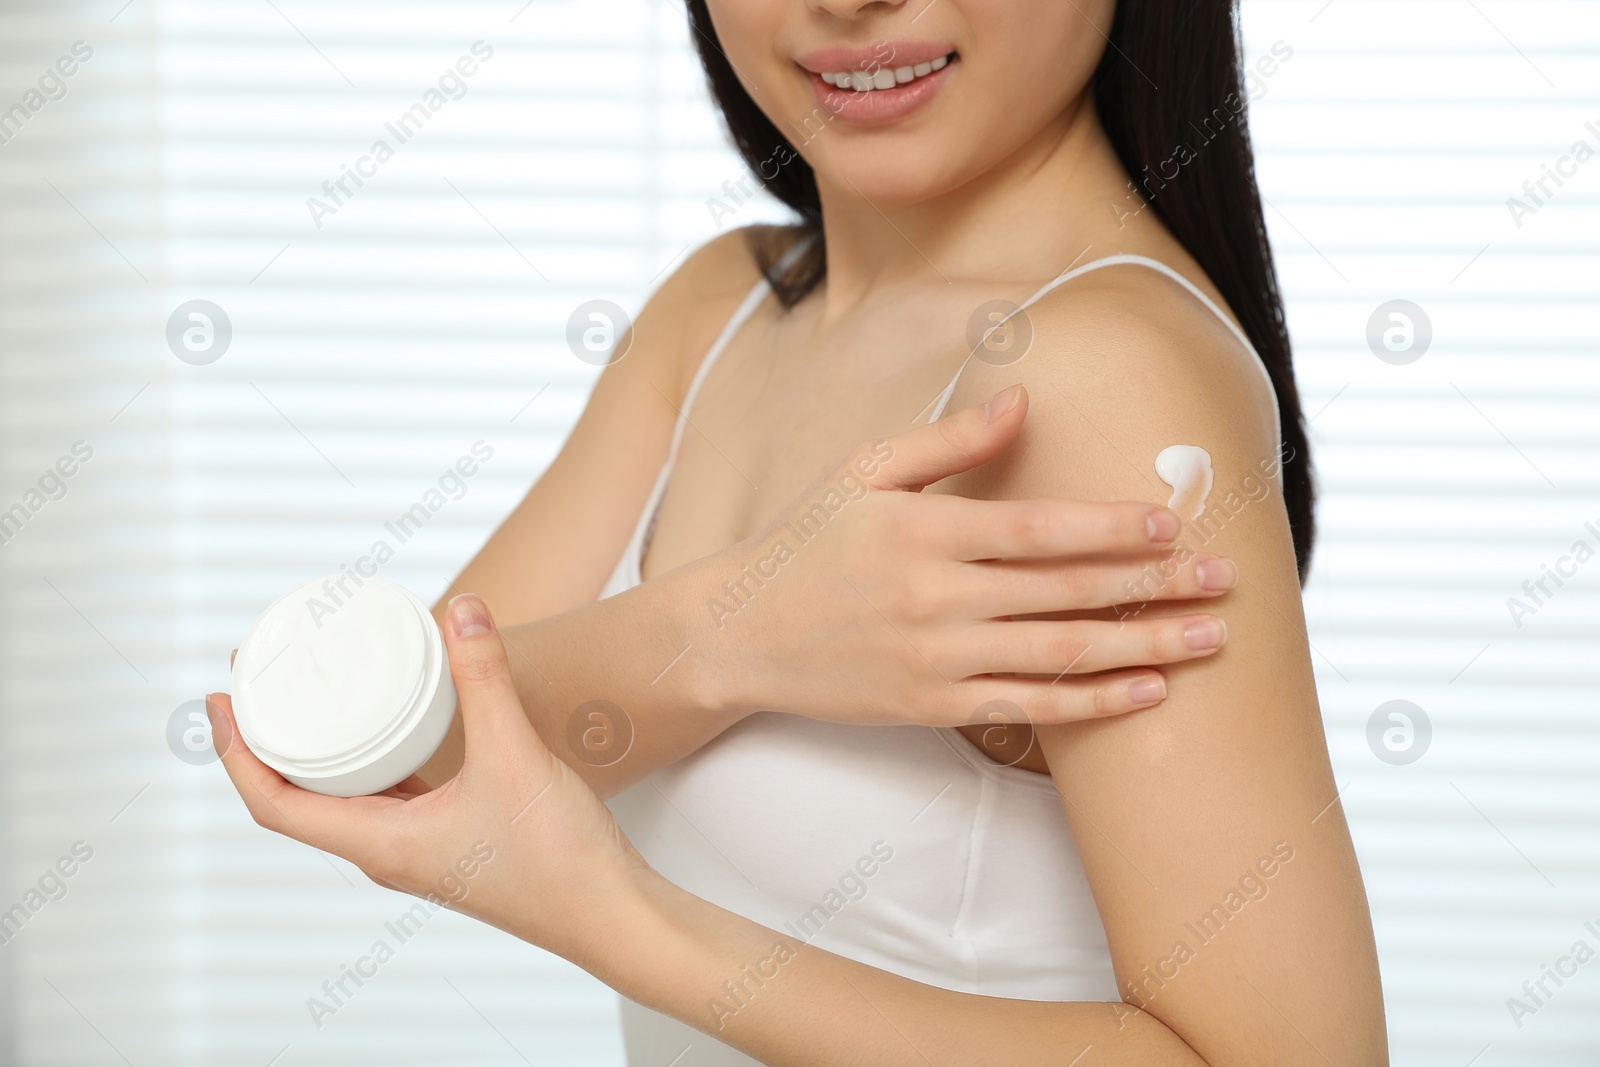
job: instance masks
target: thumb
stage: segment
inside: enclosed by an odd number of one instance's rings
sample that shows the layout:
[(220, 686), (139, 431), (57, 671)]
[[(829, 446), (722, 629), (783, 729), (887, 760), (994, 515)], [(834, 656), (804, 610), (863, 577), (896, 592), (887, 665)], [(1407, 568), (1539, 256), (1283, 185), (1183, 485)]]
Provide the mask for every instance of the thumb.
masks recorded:
[(510, 669), (505, 645), (484, 601), (471, 593), (455, 596), (447, 606), (443, 633), (465, 733), (466, 758), (470, 760), (475, 751), (511, 750), (520, 753), (540, 745), (523, 708)]
[(873, 488), (917, 491), (944, 478), (972, 469), (994, 458), (1014, 440), (1026, 416), (1028, 395), (1019, 383), (1001, 391), (984, 404), (971, 406), (947, 415), (932, 423), (896, 436), (887, 442), (893, 453), (868, 482)]

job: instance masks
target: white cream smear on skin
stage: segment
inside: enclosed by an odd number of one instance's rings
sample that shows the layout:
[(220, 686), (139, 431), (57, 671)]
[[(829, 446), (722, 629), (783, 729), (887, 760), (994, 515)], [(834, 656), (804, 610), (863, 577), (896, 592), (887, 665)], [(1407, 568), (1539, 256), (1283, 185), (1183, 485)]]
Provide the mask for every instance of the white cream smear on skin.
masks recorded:
[(1206, 450), (1197, 446), (1180, 444), (1166, 447), (1156, 457), (1155, 468), (1159, 477), (1174, 489), (1167, 506), (1187, 522), (1199, 517), (1203, 512), (1213, 484), (1211, 458)]

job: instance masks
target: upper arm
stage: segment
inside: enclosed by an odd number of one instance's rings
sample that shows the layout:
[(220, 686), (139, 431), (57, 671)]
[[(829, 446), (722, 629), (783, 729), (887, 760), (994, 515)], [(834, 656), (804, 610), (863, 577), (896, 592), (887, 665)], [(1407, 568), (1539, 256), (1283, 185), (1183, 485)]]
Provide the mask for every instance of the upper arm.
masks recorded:
[[(1234, 590), (1202, 606), (1226, 620), (1228, 643), (1213, 656), (1164, 667), (1170, 696), (1151, 710), (1037, 730), (1106, 928), (1120, 990), (1214, 1064), (1386, 1063), (1379, 977), (1366, 897), (1331, 773), (1317, 700), (1292, 545), (1279, 479), (1270, 388), (1245, 351), (1210, 314), (1158, 277), (1151, 286), (1124, 277), (1074, 289), (1036, 307), (1032, 350), (1012, 367), (975, 367), (962, 377), (962, 391), (977, 399), (1020, 379), (1028, 389), (1030, 408), (1018, 441), (996, 461), (938, 486), (968, 496), (1167, 501), (1170, 490), (1154, 473), (1155, 455), (1168, 444), (1197, 444), (1211, 453), (1215, 475), (1209, 531), (1187, 525), (1179, 545), (1233, 558), (1242, 576)], [(1196, 610), (1191, 602), (1154, 602), (1139, 610), (1151, 618)]]
[(747, 232), (741, 228), (718, 236), (697, 250), (665, 281), (637, 315), (627, 335), (618, 339), (627, 354), (603, 370), (582, 414), (556, 458), (452, 584), (456, 590), (474, 590), (485, 599), (500, 625), (511, 626), (566, 611), (596, 599), (630, 538), (666, 454), (681, 401), (694, 370), (691, 360), (704, 353), (720, 327), (759, 276), (747, 247)]

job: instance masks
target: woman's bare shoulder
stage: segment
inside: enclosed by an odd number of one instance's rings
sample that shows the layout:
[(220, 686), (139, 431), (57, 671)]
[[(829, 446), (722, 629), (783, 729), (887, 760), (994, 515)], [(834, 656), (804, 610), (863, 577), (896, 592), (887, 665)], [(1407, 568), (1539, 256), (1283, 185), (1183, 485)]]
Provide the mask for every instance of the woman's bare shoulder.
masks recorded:
[[(1273, 449), (1275, 394), (1257, 356), (1217, 313), (1173, 279), (1144, 265), (1127, 264), (1099, 269), (1054, 290), (1027, 310), (1034, 338), (1025, 373), (1061, 387), (1114, 397), (1164, 424), (1178, 426), (1192, 422), (1230, 425), (1243, 444)], [(1122, 410), (1125, 421), (1135, 412)]]
[(1022, 383), (1030, 394), (1030, 415), (1012, 453), (944, 488), (967, 493), (986, 483), (989, 491), (1021, 490), (1024, 467), (1046, 479), (1087, 499), (1125, 499), (1134, 487), (1141, 497), (1165, 503), (1167, 488), (1154, 474), (1154, 456), (1169, 444), (1198, 444), (1212, 454), (1220, 488), (1226, 475), (1243, 476), (1279, 455), (1276, 396), (1258, 358), (1218, 315), (1175, 281), (1148, 267), (1123, 265), (1099, 269), (1056, 288), (1024, 311), (1027, 346), (1022, 356), (1004, 364), (976, 359), (969, 362), (947, 411), (979, 401), (1011, 384)]
[(757, 260), (762, 255), (776, 256), (804, 233), (802, 227), (776, 224), (753, 224), (724, 231), (706, 240), (687, 254), (662, 287), (663, 291), (670, 287), (706, 296), (725, 296), (736, 292), (742, 296), (761, 275)]
[(671, 362), (672, 372), (685, 389), (699, 362), (741, 302), (763, 276), (758, 257), (777, 255), (804, 232), (798, 226), (758, 224), (727, 230), (705, 241), (686, 255), (649, 298), (640, 316), (641, 324), (648, 318), (651, 329), (672, 341), (656, 349)]

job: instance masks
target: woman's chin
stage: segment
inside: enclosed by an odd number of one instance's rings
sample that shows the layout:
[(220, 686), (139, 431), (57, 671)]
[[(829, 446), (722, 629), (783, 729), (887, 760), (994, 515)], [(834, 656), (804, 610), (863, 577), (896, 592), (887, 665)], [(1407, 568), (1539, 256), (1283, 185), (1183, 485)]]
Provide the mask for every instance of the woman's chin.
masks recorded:
[(927, 202), (960, 188), (968, 179), (948, 169), (948, 165), (918, 165), (915, 153), (865, 151), (851, 154), (860, 158), (836, 158), (812, 164), (820, 184), (830, 186), (842, 196), (862, 200), (881, 211)]

